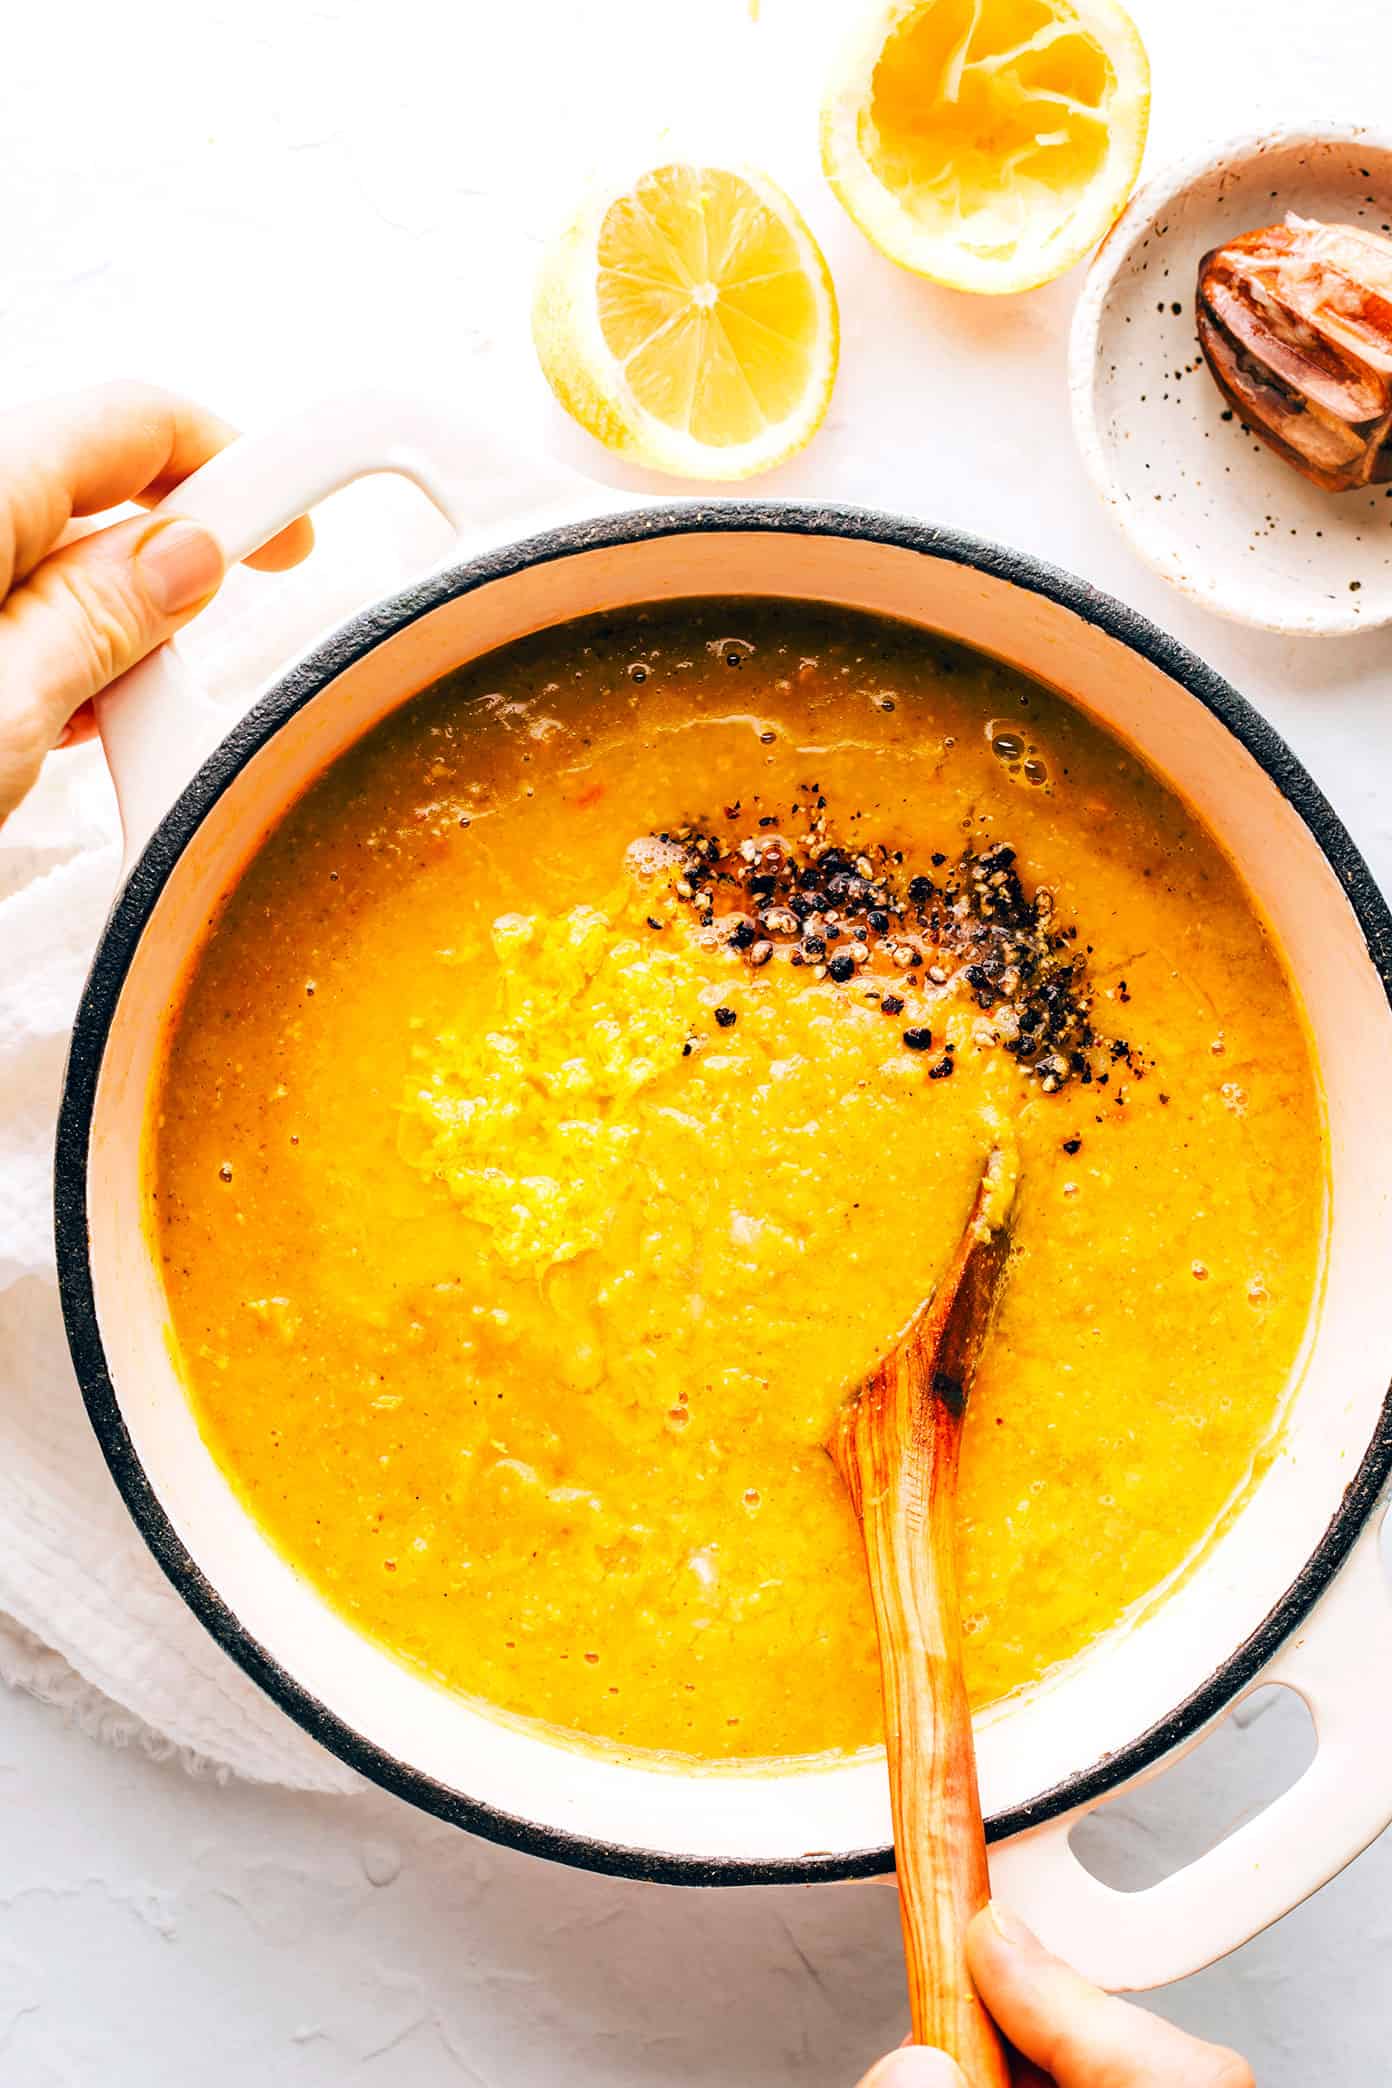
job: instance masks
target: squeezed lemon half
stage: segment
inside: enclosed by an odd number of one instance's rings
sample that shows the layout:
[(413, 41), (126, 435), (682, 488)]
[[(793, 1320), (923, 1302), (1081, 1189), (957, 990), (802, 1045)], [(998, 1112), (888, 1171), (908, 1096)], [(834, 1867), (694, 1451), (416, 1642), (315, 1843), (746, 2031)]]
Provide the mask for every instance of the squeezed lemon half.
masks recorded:
[(999, 294), (1036, 287), (1062, 273), (1099, 241), (1122, 210), (1138, 174), (1149, 124), (1149, 64), (1139, 33), (1117, 0), (879, 0), (850, 41), (823, 106), (821, 139), (824, 170), (840, 200), (865, 235), (895, 262), (957, 289)]
[(794, 205), (770, 180), (756, 172), (674, 161), (643, 172), (629, 187), (594, 192), (544, 258), (533, 309), (533, 337), (543, 372), (563, 407), (604, 445), (662, 472), (702, 479), (739, 479), (773, 467), (808, 442), (825, 416), (836, 372), (839, 332), (835, 293), (824, 258)]

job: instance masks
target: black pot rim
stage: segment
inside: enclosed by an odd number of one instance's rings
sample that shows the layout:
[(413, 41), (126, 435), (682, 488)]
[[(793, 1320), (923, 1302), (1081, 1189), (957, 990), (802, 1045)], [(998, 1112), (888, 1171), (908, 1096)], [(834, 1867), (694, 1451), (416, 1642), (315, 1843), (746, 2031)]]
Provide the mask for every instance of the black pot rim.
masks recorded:
[[(429, 1813), (499, 1843), (592, 1871), (652, 1882), (725, 1886), (846, 1880), (891, 1871), (893, 1849), (880, 1847), (771, 1860), (711, 1859), (631, 1847), (567, 1833), (471, 1799), (383, 1751), (335, 1715), (280, 1666), (245, 1628), (183, 1547), (150, 1484), (124, 1422), (108, 1368), (96, 1312), (87, 1215), (87, 1165), (92, 1117), (107, 1035), (142, 932), (179, 858), (205, 816), (256, 751), (351, 664), (446, 603), (498, 580), (581, 552), (697, 533), (769, 533), (873, 541), (979, 571), (1059, 604), (1154, 664), (1228, 728), (1304, 822), (1339, 880), (1359, 923), (1373, 964), (1392, 1003), (1392, 915), (1353, 841), (1311, 777), (1273, 728), (1213, 669), (1138, 613), (1059, 568), (970, 535), (856, 507), (725, 501), (654, 507), (559, 527), (451, 566), (379, 602), (335, 631), (277, 681), (208, 758), (153, 834), (115, 902), (90, 972), (73, 1030), (59, 1118), (55, 1160), (55, 1226), (61, 1297), (69, 1345), (92, 1425), (125, 1503), (159, 1566), (214, 1639), (303, 1729), (351, 1768)], [(1263, 1622), (1200, 1686), (1135, 1740), (987, 1823), (988, 1839), (1001, 1840), (1066, 1814), (1131, 1780), (1202, 1729), (1256, 1676), (1309, 1611), (1350, 1553), (1392, 1471), (1392, 1393), (1359, 1466), (1317, 1548)]]

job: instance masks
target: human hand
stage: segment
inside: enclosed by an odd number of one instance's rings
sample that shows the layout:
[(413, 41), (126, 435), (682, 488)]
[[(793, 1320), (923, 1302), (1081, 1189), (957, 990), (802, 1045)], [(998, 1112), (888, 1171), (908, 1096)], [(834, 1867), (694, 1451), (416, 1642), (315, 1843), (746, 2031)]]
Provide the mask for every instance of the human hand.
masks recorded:
[[(1193, 2038), (1145, 2010), (1101, 1992), (1048, 1953), (1024, 1925), (994, 1905), (977, 1917), (968, 1933), (968, 1961), (976, 1986), (997, 2024), (1019, 2054), (1013, 2080), (1021, 2088), (1149, 2088), (1254, 2088), (1252, 2071), (1237, 2054)], [(944, 2054), (921, 2046), (901, 2049), (878, 2063), (859, 2088), (970, 2088), (960, 2068)]]
[[(90, 699), (181, 627), (216, 592), (224, 573), (223, 552), (210, 532), (189, 520), (134, 517), (85, 531), (72, 525), (130, 501), (151, 508), (236, 436), (234, 428), (201, 408), (151, 387), (122, 383), (57, 397), (0, 414), (0, 823), (30, 789), (49, 750), (91, 736)], [(303, 559), (314, 541), (309, 522), (301, 519), (247, 561), (263, 570), (281, 570)]]

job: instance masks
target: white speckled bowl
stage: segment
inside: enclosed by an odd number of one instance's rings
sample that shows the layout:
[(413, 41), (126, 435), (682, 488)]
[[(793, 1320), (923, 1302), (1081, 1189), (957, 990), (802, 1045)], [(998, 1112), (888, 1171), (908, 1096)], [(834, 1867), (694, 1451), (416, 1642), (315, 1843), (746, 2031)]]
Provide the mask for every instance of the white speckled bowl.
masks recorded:
[(1211, 156), (1161, 175), (1138, 193), (1095, 258), (1075, 314), (1068, 360), (1074, 429), (1090, 475), (1118, 524), (1141, 556), (1180, 590), (1223, 616), (1294, 635), (1348, 633), (1392, 622), (1392, 485), (1333, 495), (1311, 485), (1244, 429), (1218, 390), (1200, 353), (1193, 316), (1199, 259), (1224, 238), (1283, 218), (1286, 213), (1392, 228), (1392, 145), (1361, 126), (1276, 131), (1233, 141)]

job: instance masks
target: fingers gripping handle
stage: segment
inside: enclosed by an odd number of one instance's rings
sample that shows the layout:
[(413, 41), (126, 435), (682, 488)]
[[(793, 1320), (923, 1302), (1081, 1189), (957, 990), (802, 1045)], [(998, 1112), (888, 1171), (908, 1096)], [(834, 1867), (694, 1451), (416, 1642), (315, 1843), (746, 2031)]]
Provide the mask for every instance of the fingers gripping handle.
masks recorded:
[(1068, 1840), (1079, 1814), (1008, 1842), (991, 1851), (992, 1892), (1033, 1927), (1049, 1947), (1098, 1984), (1114, 1990), (1145, 1990), (1194, 1973), (1253, 1937), (1333, 1877), (1392, 1823), (1392, 1766), (1386, 1740), (1392, 1725), (1392, 1606), (1375, 1523), (1366, 1530), (1326, 1596), (1252, 1688), (1275, 1682), (1294, 1688), (1310, 1708), (1318, 1740), (1316, 1759), (1289, 1790), (1210, 1852), (1146, 1891), (1118, 1893), (1092, 1876), (1073, 1853)]
[[(580, 480), (553, 470), (540, 486), (536, 467), (523, 467), (489, 435), (412, 396), (372, 392), (324, 401), (282, 427), (237, 441), (186, 480), (154, 511), (198, 520), (215, 533), (230, 563), (249, 556), (301, 514), (335, 491), (372, 473), (396, 473), (414, 482), (458, 533), (481, 530), (519, 506), (519, 481), (534, 506), (551, 497), (575, 508)], [(97, 721), (117, 790), (129, 864), (229, 723), (225, 713), (202, 698), (173, 647), (164, 645), (97, 698)]]

